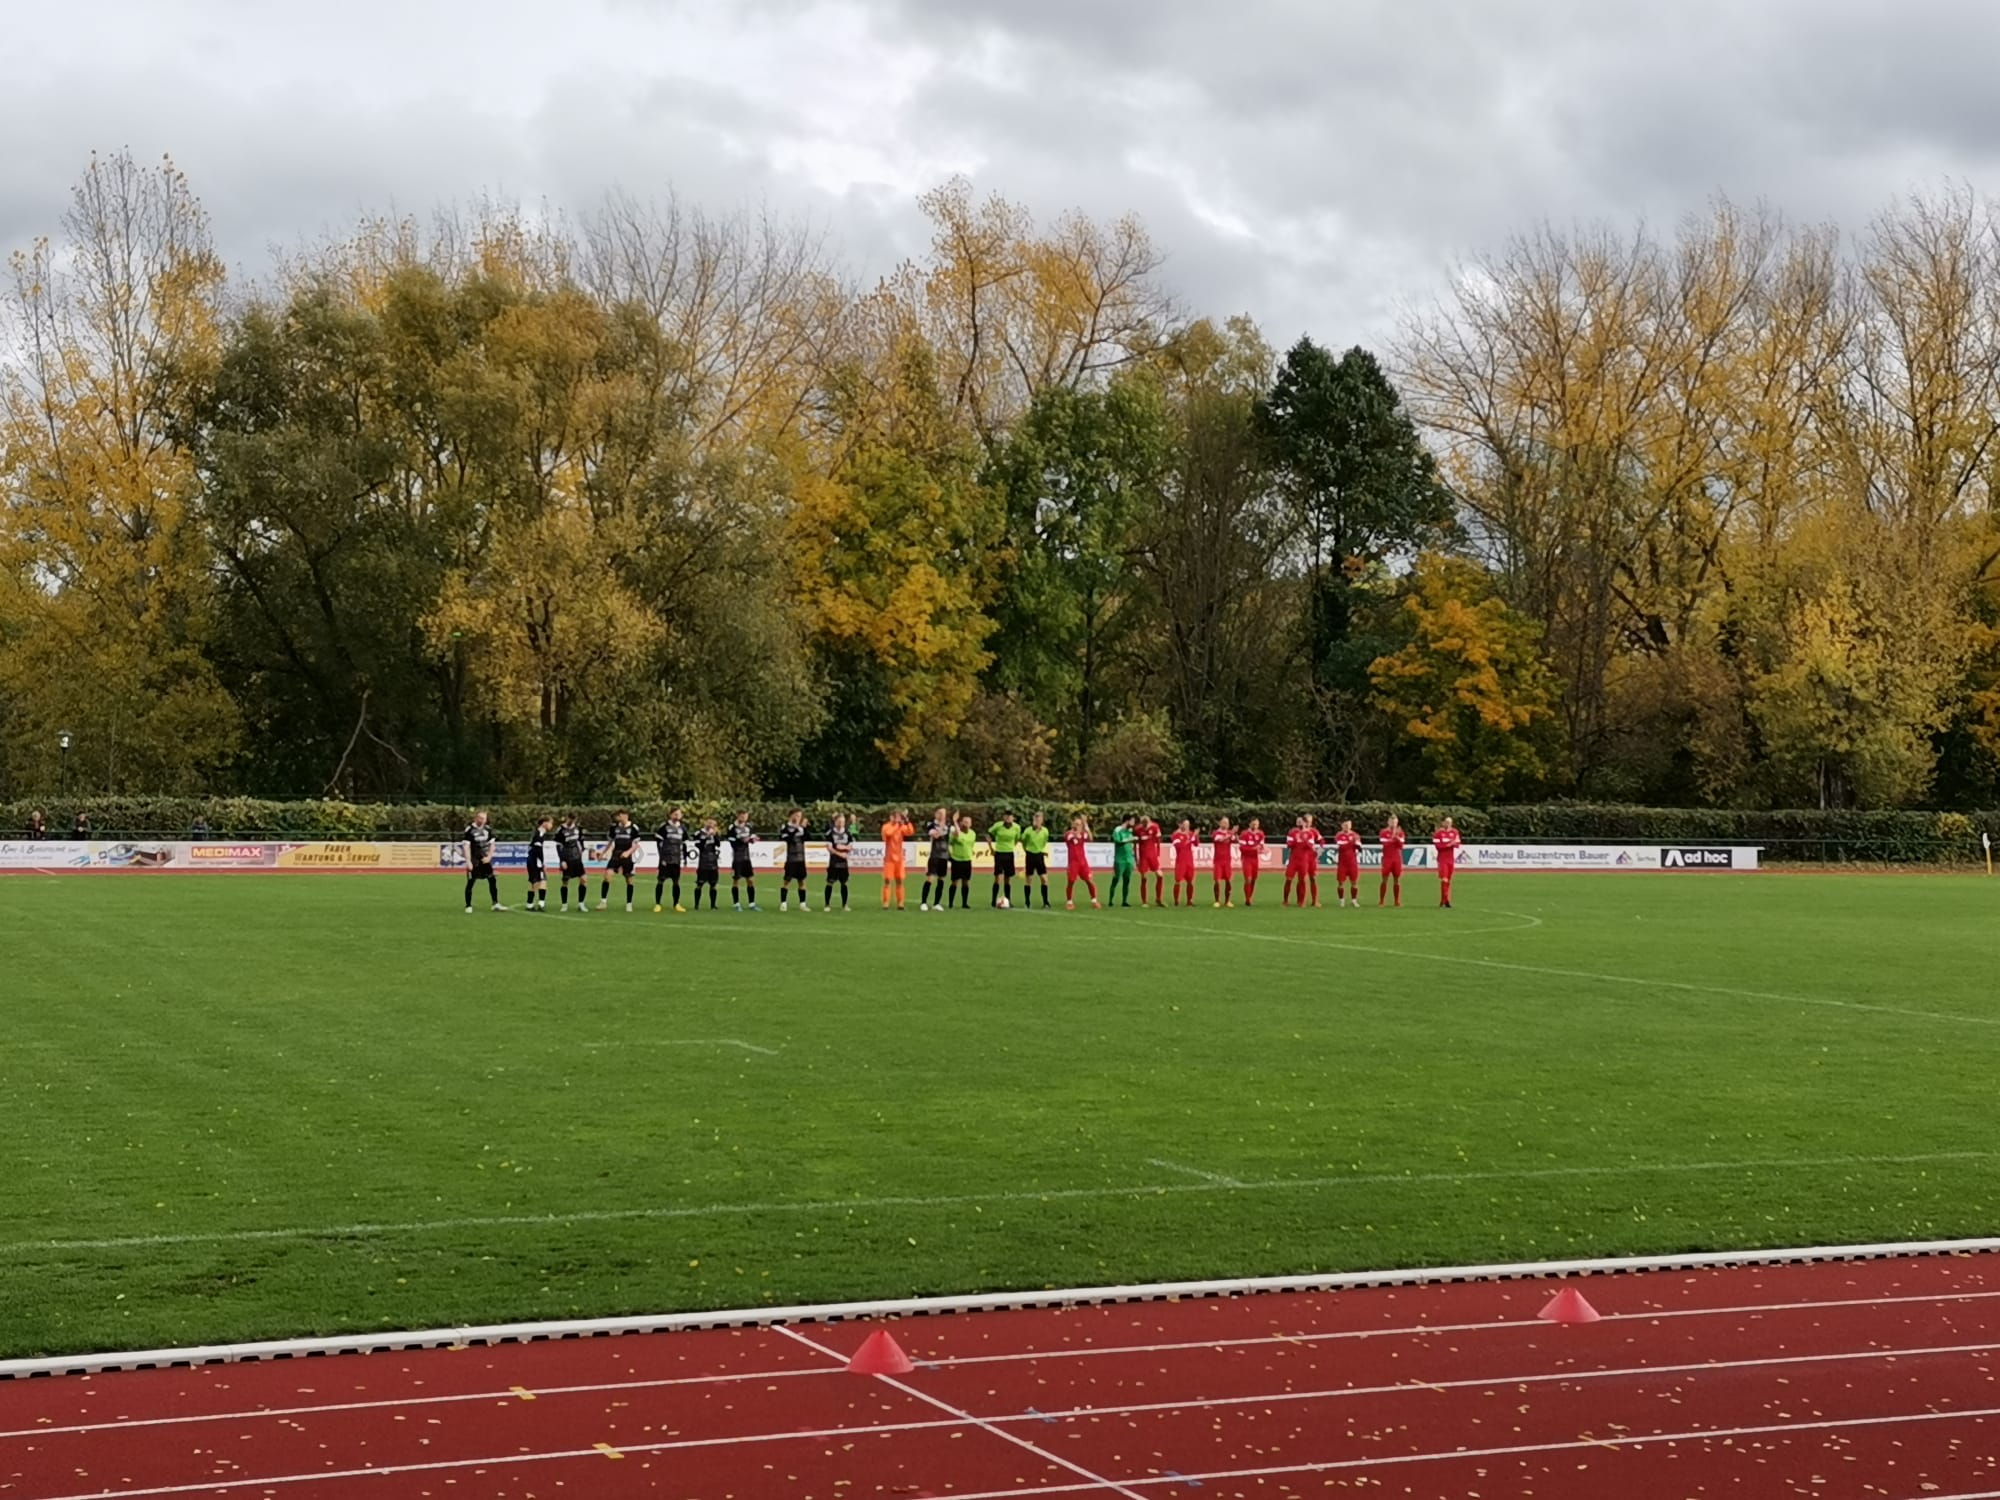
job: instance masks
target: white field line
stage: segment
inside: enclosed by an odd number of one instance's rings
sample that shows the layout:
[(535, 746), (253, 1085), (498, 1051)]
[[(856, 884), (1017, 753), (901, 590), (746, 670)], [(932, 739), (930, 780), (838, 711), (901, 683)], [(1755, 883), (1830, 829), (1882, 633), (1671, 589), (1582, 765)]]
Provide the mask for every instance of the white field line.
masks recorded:
[(644, 1047), (692, 1047), (733, 1048), (765, 1056), (777, 1056), (781, 1050), (753, 1044), (739, 1039), (721, 1038), (717, 1039), (653, 1039), (584, 1042), (579, 1044), (584, 1050), (625, 1050)]
[[(479, 1345), (711, 1328), (939, 1315), (952, 1313), (1440, 1284), (1461, 1282), (1629, 1274), (1939, 1256), (1965, 1257), (2000, 1251), (2000, 1238), (1734, 1251), (1300, 1275), (1011, 1292), (472, 1326), (380, 1334), (358, 1334), (0, 1361), (0, 1379), (352, 1353)], [(1651, 1311), (1626, 1315), (1642, 1321), (1661, 1318), (1881, 1303), (1974, 1300), (2000, 1294), (1979, 1292), (1838, 1301)], [(1444, 1332), (1496, 1325), (1419, 1325), (1410, 1332)], [(1320, 1338), (1372, 1336), (1382, 1329), (1300, 1336)], [(1043, 1351), (1037, 1358), (1072, 1357), (1101, 1351)], [(1131, 1346), (1131, 1352), (1185, 1345)], [(975, 1355), (953, 1363), (981, 1363)]]
[(908, 1208), (921, 1209), (1132, 1198), (1191, 1193), (1274, 1193), (1401, 1185), (1443, 1185), (1748, 1171), (1833, 1169), (1849, 1167), (1920, 1165), (1994, 1159), (2000, 1151), (1971, 1150), (1891, 1156), (1850, 1155), (1814, 1158), (1776, 1158), (1500, 1169), (1488, 1171), (1380, 1173), (1304, 1178), (1196, 1180), (1114, 1187), (1063, 1188), (968, 1194), (781, 1201), (458, 1217), (432, 1220), (368, 1221), (337, 1225), (181, 1232), (82, 1239), (0, 1241), (0, 1256), (157, 1248), (173, 1246), (370, 1237), (477, 1229), (682, 1220), (784, 1214), (826, 1214)]
[[(1035, 1421), (1116, 1414), (1124, 1408), (1081, 1409), (1063, 1413), (1020, 1413), (989, 1420), (971, 1416), (898, 1380), (879, 1376), (880, 1381), (947, 1414), (944, 1420), (898, 1422), (711, 1438), (688, 1438), (616, 1445), (620, 1455), (668, 1453), (727, 1446), (879, 1436), (975, 1427), (1078, 1475), (1088, 1483), (992, 1491), (958, 1496), (955, 1500), (1006, 1500), (1010, 1497), (1073, 1494), (1085, 1489), (1106, 1489), (1139, 1500), (1136, 1488), (1215, 1480), (1331, 1472), (1359, 1468), (1512, 1457), (1589, 1449), (1640, 1447), (1663, 1443), (1732, 1441), (1736, 1438), (1956, 1420), (1976, 1421), (2000, 1414), (2000, 1407), (1712, 1429), (1697, 1429), (1479, 1449), (1461, 1449), (1311, 1462), (1236, 1470), (1168, 1474), (1109, 1481), (994, 1424), (1001, 1421)], [(111, 1496), (145, 1497), (300, 1484), (603, 1457), (602, 1448), (507, 1453), (448, 1461), (382, 1465), (371, 1468), (226, 1479), (134, 1489), (99, 1490), (54, 1497), (50, 1500), (107, 1500)], [(784, 1327), (773, 1329), (846, 1363), (844, 1357)], [(1175, 1410), (1177, 1403), (1157, 1403), (1134, 1411)], [(1417, 1391), (1441, 1389), (1436, 1384), (1412, 1384), (1399, 1389)], [(1259, 1397), (1191, 1405), (1251, 1404)], [(1503, 1379), (1479, 1385), (1517, 1384)]]
[[(1815, 1365), (2000, 1352), (2000, 1342), (1918, 1347), (1881, 1347), (1821, 1354), (1773, 1356), (1609, 1368), (1572, 1368), (1540, 1373), (1440, 1380), (1409, 1379), (1388, 1384), (1112, 1405), (1041, 1409), (985, 1419), (1000, 1424), (1151, 1414), (1156, 1412), (1544, 1384), (1698, 1374)], [(520, 1400), (521, 1390), (536, 1398), (607, 1394), (845, 1374), (842, 1365), (550, 1387), (509, 1388), (441, 1395), (31, 1427), (0, 1432), (0, 1441), (156, 1428), (303, 1418), (325, 1415)], [(1409, 1336), (1484, 1330), (1540, 1331), (1547, 1327), (1531, 1319), (1517, 1321), (1303, 1335), (1055, 1352), (1100, 1355), (1154, 1351), (1218, 1350), (1249, 1345), (1293, 1345), (1351, 1337)], [(914, 1361), (922, 1371), (1007, 1362), (1042, 1362), (1047, 1356), (1038, 1350), (1006, 1355)], [(1850, 1305), (1875, 1305), (1899, 1299), (1859, 1299), (1854, 1303), (1789, 1304), (1811, 1310)], [(829, 1355), (834, 1353), (786, 1326), (772, 1328)], [(1603, 1322), (1651, 1322), (1646, 1314), (1606, 1315)], [(1681, 1310), (1676, 1316), (1712, 1314), (1740, 1309)], [(793, 1434), (773, 1433), (756, 1436), (776, 1441)]]
[[(1075, 1474), (1098, 1488), (1135, 1500), (1145, 1500), (1137, 1492), (1092, 1471), (988, 1420), (977, 1417), (941, 1399), (893, 1377), (882, 1375), (876, 1377), (881, 1383), (899, 1391), (961, 1422), (972, 1426), (1021, 1449), (1040, 1460)], [(831, 1358), (838, 1368), (846, 1366), (847, 1357), (790, 1327), (778, 1325), (771, 1330)]]
[(1416, 961), (1470, 966), (1510, 972), (1701, 995), (1848, 1010), (1991, 1027), (2000, 1026), (2000, 1017), (1960, 1014), (1821, 997), (1777, 993), (1656, 978), (1554, 967), (1412, 949), (1391, 949), (1357, 943), (1254, 932), (1224, 933), (1211, 928), (1190, 929), (1149, 919), (1136, 919), (1133, 924), (1192, 938), (1259, 941), (1329, 950), (1359, 952)]
[(1247, 1185), (1238, 1179), (1206, 1171), (1170, 1160), (1154, 1158), (1148, 1160), (1147, 1164), (1227, 1188), (1242, 1189)]

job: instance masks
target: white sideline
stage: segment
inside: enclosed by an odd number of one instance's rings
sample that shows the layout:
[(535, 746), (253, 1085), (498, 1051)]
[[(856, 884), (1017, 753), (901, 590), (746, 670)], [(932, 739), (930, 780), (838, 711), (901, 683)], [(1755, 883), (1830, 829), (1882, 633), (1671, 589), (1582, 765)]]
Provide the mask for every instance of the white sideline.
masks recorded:
[(1466, 1281), (1558, 1277), (1905, 1257), (1984, 1254), (2000, 1251), (2000, 1238), (1982, 1238), (1604, 1258), (1072, 1288), (602, 1318), (480, 1325), (391, 1333), (342, 1335), (0, 1361), (0, 1379), (495, 1343), (526, 1343), (609, 1335), (1096, 1304), (1215, 1297), (1290, 1291), (1325, 1291)]
[(89, 1239), (0, 1241), (0, 1256), (156, 1248), (168, 1246), (350, 1238), (477, 1229), (688, 1220), (749, 1215), (818, 1214), (905, 1208), (928, 1209), (1016, 1203), (1047, 1203), (1199, 1193), (1322, 1191), (1354, 1187), (1544, 1181), (1694, 1173), (1913, 1165), (1994, 1159), (2000, 1150), (1969, 1150), (1906, 1155), (1770, 1158), (1515, 1168), (1466, 1172), (1397, 1172), (1297, 1178), (1189, 1180), (1113, 1187), (1061, 1188), (970, 1194), (777, 1201), (459, 1217), (435, 1220), (361, 1222), (349, 1224), (167, 1233)]

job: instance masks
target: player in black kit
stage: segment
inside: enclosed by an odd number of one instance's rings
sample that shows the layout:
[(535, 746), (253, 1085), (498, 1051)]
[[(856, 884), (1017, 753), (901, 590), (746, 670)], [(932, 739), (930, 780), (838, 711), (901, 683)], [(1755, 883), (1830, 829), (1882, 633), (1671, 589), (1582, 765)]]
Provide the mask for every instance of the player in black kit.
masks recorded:
[(834, 819), (826, 837), (828, 852), (828, 862), (823, 904), (828, 910), (832, 909), (834, 889), (838, 886), (840, 897), (840, 909), (845, 913), (849, 908), (849, 891), (850, 857), (855, 842), (845, 814), (837, 814)]
[(494, 866), (494, 834), (488, 823), (488, 813), (484, 810), (477, 810), (461, 835), (465, 848), (468, 872), (464, 890), (465, 912), (471, 915), (473, 896), (476, 886), (483, 881), (488, 887), (492, 911), (508, 910), (500, 903), (497, 877)]
[(675, 807), (656, 830), (654, 836), (657, 848), (658, 870), (656, 881), (654, 913), (662, 912), (662, 898), (670, 882), (672, 887), (673, 911), (681, 914), (685, 910), (681, 904), (681, 872), (687, 840), (682, 808)]
[(732, 851), (732, 901), (738, 911), (743, 910), (743, 888), (746, 884), (750, 910), (757, 911), (752, 850), (757, 841), (745, 811), (739, 810), (727, 835)]
[(699, 911), (702, 891), (705, 886), (708, 891), (711, 911), (716, 910), (719, 881), (719, 864), (720, 852), (724, 839), (713, 817), (705, 820), (703, 827), (692, 839), (696, 860), (694, 899), (694, 910)]
[(573, 880), (577, 886), (579, 915), (588, 911), (585, 840), (574, 813), (566, 814), (556, 836), (561, 872), (561, 911), (568, 912), (570, 886)]
[(928, 849), (926, 876), (920, 901), (920, 911), (930, 910), (933, 905), (943, 907), (950, 873), (948, 842), (951, 830), (951, 820), (945, 808), (936, 808), (927, 829)]
[(628, 913), (633, 910), (634, 882), (637, 848), (642, 836), (637, 826), (631, 822), (628, 812), (622, 809), (617, 812), (608, 838), (609, 846), (605, 876), (602, 881), (598, 909), (603, 910), (607, 903), (613, 875), (623, 874), (625, 883), (626, 899), (625, 908)]
[(808, 833), (802, 808), (793, 808), (778, 835), (786, 848), (780, 890), (780, 911), (785, 912), (788, 892), (793, 883), (797, 885), (800, 911), (809, 911), (806, 886), (807, 872), (805, 855)]
[(546, 911), (545, 841), (549, 836), (553, 820), (544, 815), (538, 820), (526, 847), (526, 871), (528, 898), (526, 908), (529, 912)]

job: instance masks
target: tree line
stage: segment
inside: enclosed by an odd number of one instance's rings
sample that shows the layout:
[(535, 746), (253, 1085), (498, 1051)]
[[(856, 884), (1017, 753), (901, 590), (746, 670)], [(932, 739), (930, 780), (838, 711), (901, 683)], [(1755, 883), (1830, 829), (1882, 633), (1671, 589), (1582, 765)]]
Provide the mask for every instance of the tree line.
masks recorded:
[(2000, 613), (1992, 488), (2000, 410), (2000, 240), (1987, 205), (1959, 192), (1910, 201), (1853, 239), (1720, 203), (1670, 236), (1543, 227), (1462, 268), (1451, 292), (1380, 355), (1301, 340), (1280, 355), (1249, 320), (1190, 313), (1142, 223), (1068, 215), (1050, 224), (955, 180), (924, 196), (929, 250), (866, 286), (810, 226), (620, 197), (571, 222), (496, 204), (426, 222), (385, 218), (284, 256), (263, 281), (231, 284), (192, 186), (173, 165), (92, 159), (54, 233), (15, 256), (0, 346), (0, 798), (56, 790), (393, 798), (711, 796), (1428, 799), (1479, 804), (1571, 796), (1689, 806), (1878, 806), (1990, 798), (2000, 766)]

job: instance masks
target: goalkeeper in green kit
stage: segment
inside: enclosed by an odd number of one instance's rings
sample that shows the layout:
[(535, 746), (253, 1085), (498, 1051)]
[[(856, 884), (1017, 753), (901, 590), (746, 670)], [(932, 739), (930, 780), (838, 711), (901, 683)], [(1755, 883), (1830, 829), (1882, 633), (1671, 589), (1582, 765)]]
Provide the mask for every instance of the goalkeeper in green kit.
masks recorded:
[(1136, 837), (1135, 815), (1129, 815), (1113, 829), (1114, 863), (1107, 904), (1117, 903), (1129, 908), (1131, 885), (1136, 863), (1135, 852)]
[(990, 905), (996, 908), (1010, 907), (1017, 850), (1022, 832), (1014, 814), (1010, 812), (988, 830), (987, 840), (994, 857), (994, 874)]

